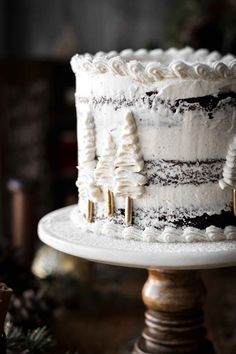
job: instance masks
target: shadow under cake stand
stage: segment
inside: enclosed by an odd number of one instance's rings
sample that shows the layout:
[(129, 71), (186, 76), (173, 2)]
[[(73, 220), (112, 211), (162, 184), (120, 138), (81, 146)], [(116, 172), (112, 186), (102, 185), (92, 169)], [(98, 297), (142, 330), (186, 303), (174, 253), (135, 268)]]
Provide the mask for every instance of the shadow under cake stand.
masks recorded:
[(49, 213), (41, 219), (38, 226), (38, 234), (42, 241), (57, 250), (93, 261), (122, 266), (148, 269), (149, 275), (142, 292), (142, 297), (147, 309), (145, 316), (145, 327), (133, 350), (133, 354), (215, 354), (213, 346), (206, 336), (206, 331), (204, 327), (204, 320), (203, 305), (205, 294), (205, 289), (197, 271), (199, 269), (226, 267), (236, 265), (236, 241), (228, 241), (197, 243), (149, 243), (138, 241), (112, 238), (80, 230), (71, 222), (70, 215), (74, 205)]

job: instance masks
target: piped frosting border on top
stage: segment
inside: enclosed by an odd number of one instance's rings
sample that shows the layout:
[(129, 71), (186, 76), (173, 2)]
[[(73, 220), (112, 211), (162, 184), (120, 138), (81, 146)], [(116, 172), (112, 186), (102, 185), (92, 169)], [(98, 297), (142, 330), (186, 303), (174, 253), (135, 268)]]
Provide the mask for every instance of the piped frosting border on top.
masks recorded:
[(148, 51), (145, 49), (140, 49), (136, 51), (129, 49), (124, 50), (119, 53), (115, 51), (111, 51), (107, 53), (99, 52), (93, 55), (87, 53), (83, 55), (76, 55), (72, 57), (71, 62), (72, 69), (76, 75), (82, 72), (88, 72), (92, 74), (102, 74), (109, 73), (117, 76), (129, 77), (134, 80), (143, 83), (151, 83), (165, 79), (171, 79), (175, 78), (182, 79), (190, 79), (194, 80), (198, 79), (207, 80), (236, 79), (236, 57), (230, 54), (223, 56), (216, 51), (210, 52), (206, 49), (195, 50), (189, 46), (182, 49), (171, 48), (165, 51), (161, 49), (156, 49)]

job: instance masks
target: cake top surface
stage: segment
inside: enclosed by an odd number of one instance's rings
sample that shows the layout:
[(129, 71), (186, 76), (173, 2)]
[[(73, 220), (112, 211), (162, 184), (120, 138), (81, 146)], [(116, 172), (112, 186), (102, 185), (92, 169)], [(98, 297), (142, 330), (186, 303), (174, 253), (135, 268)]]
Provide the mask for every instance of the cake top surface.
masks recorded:
[(206, 49), (201, 49), (195, 50), (189, 46), (182, 49), (171, 48), (167, 50), (157, 49), (152, 50), (140, 49), (136, 51), (129, 49), (125, 49), (119, 53), (115, 51), (111, 51), (107, 53), (99, 52), (94, 55), (88, 54), (80, 55), (76, 54), (71, 61), (72, 68), (75, 74), (79, 74), (83, 72), (94, 74), (103, 74), (110, 73), (110, 74), (129, 77), (136, 81), (144, 83), (154, 82), (166, 79), (178, 78), (179, 79), (196, 79), (211, 80), (232, 79), (236, 79), (236, 56), (229, 54), (223, 56), (217, 51), (210, 52)]

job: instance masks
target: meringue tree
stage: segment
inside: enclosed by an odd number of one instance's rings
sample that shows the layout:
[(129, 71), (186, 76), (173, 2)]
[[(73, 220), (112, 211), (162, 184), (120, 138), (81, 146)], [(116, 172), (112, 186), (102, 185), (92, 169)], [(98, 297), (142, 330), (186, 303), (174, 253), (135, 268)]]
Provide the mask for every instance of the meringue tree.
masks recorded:
[(93, 219), (94, 204), (102, 199), (102, 194), (101, 189), (97, 186), (94, 174), (94, 172), (96, 165), (96, 145), (95, 126), (93, 117), (90, 111), (87, 111), (83, 117), (79, 117), (79, 176), (76, 184), (79, 188), (80, 195), (82, 198), (87, 200), (86, 215), (87, 220), (91, 223)]
[(129, 111), (125, 116), (124, 124), (120, 143), (117, 152), (115, 162), (115, 187), (114, 191), (116, 196), (123, 197), (125, 198), (125, 224), (132, 224), (132, 209), (133, 199), (141, 198), (145, 190), (144, 186), (146, 182), (146, 178), (141, 172), (144, 166), (144, 162), (142, 156), (137, 129), (136, 123), (133, 114)]
[(223, 189), (230, 189), (232, 190), (233, 198), (233, 209), (235, 217), (236, 215), (236, 135), (234, 135), (232, 140), (230, 144), (229, 145), (228, 151), (226, 156), (226, 160), (225, 164), (223, 168), (223, 177), (219, 182), (220, 187)]
[(100, 157), (99, 158), (95, 172), (95, 177), (98, 185), (106, 189), (107, 193), (107, 215), (111, 217), (114, 213), (114, 196), (113, 192), (114, 184), (114, 166), (116, 150), (116, 147), (111, 134), (108, 134), (106, 139), (105, 144)]

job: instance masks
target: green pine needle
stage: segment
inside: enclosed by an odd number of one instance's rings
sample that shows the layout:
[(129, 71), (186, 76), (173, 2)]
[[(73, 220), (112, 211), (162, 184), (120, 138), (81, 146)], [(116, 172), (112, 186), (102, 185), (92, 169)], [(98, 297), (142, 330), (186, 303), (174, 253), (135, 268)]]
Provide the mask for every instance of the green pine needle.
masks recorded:
[(53, 346), (53, 342), (52, 337), (46, 327), (40, 327), (33, 330), (29, 330), (25, 335), (21, 328), (14, 327), (10, 327), (7, 331), (7, 354), (46, 354), (51, 347)]
[(29, 351), (29, 353), (40, 354), (46, 353), (49, 348), (51, 347), (53, 342), (50, 334), (46, 327), (40, 327), (34, 330), (29, 330), (26, 335), (25, 340), (26, 347)]

